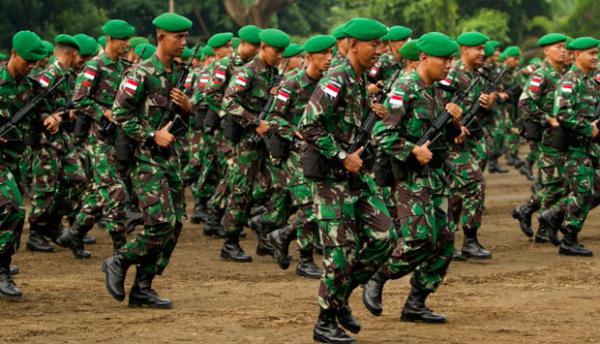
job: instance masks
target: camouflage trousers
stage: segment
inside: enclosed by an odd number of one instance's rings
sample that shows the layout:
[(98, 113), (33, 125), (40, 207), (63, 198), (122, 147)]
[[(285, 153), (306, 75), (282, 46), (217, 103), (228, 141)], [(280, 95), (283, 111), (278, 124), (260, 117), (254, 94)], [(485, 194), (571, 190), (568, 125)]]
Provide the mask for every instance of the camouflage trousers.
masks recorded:
[(81, 209), (76, 219), (76, 223), (83, 227), (90, 227), (97, 223), (112, 236), (125, 234), (125, 227), (124, 223), (126, 214), (126, 202), (128, 195), (126, 187), (117, 169), (116, 154), (115, 147), (98, 139), (95, 143), (87, 145), (86, 149), (92, 175), (92, 178), (83, 196)]
[(144, 229), (122, 247), (119, 251), (127, 261), (133, 264), (140, 264), (144, 271), (154, 274), (162, 274), (167, 265), (178, 240), (182, 227), (182, 223), (185, 216), (185, 209), (183, 189), (183, 183), (181, 178), (179, 160), (171, 158), (160, 166), (138, 159), (133, 169), (132, 174), (135, 190), (137, 194), (140, 208), (144, 216)]
[(532, 165), (536, 163), (539, 158), (540, 152), (538, 148), (539, 143), (532, 141), (528, 141), (529, 149), (529, 151), (526, 157), (526, 161), (530, 162)]
[(453, 167), (449, 177), (450, 181), (450, 193), (449, 208), (452, 215), (451, 220), (457, 229), (459, 225), (464, 229), (478, 230), (481, 225), (481, 221), (484, 208), (485, 192), (485, 183), (480, 165), (477, 161), (476, 155), (469, 150), (460, 150), (454, 149), (450, 154), (449, 160)]
[(540, 143), (537, 146), (539, 152), (539, 156), (537, 161), (538, 173), (538, 181), (541, 187), (538, 189), (537, 198), (540, 200), (541, 210), (547, 210), (554, 206), (559, 206), (559, 202), (566, 194), (564, 172), (565, 159), (562, 153), (556, 149)]
[(27, 197), (29, 191), (32, 185), (32, 169), (33, 151), (31, 146), (27, 145), (24, 149), (23, 153), (19, 157), (18, 167), (19, 171), (18, 170), (19, 177), (14, 176), (18, 182), (20, 190), (23, 196)]
[(193, 137), (192, 142), (198, 142), (192, 147), (190, 161), (184, 172), (184, 174), (192, 186), (192, 190), (195, 197), (196, 198), (209, 200), (216, 192), (217, 186), (221, 180), (225, 177), (226, 163), (225, 152), (222, 147), (223, 143), (217, 142), (212, 134), (198, 133)]
[(229, 173), (234, 163), (234, 149), (232, 143), (225, 139), (221, 130), (218, 130), (211, 139), (212, 144), (209, 155), (207, 155), (207, 164), (198, 183), (202, 180), (204, 184), (216, 185), (214, 192), (207, 203), (210, 208), (223, 213), (227, 206), (227, 202), (230, 194), (229, 177)]
[(580, 232), (585, 221), (592, 206), (593, 196), (593, 190), (595, 182), (595, 171), (592, 158), (587, 147), (578, 148), (570, 147), (565, 159), (565, 180), (567, 187), (567, 195), (560, 201), (560, 206), (564, 213), (563, 227), (569, 230)]
[(44, 144), (34, 150), (32, 169), (33, 183), (31, 193), (31, 210), (28, 221), (33, 224), (43, 225), (48, 224), (52, 217), (62, 218), (62, 216), (76, 213), (80, 206), (81, 195), (85, 189), (87, 179), (76, 149), (65, 139), (65, 151), (58, 150), (51, 146)]
[(0, 163), (0, 257), (11, 257), (18, 249), (25, 218), (25, 209), (22, 196), (18, 186), (17, 182), (8, 168)]
[(271, 182), (271, 177), (265, 163), (268, 156), (266, 149), (262, 143), (255, 145), (248, 142), (247, 137), (243, 137), (241, 141), (234, 147), (234, 154), (233, 163), (228, 166), (227, 177), (227, 186), (230, 192), (227, 201), (227, 206), (222, 221), (223, 228), (226, 233), (240, 233), (247, 222), (252, 205), (259, 203), (267, 198), (267, 193), (270, 188)]
[(443, 194), (444, 189), (435, 191), (420, 185), (418, 179), (413, 181), (399, 183), (393, 191), (397, 206), (397, 215), (395, 223), (401, 241), (380, 271), (390, 279), (398, 279), (414, 271), (411, 283), (417, 289), (435, 292), (445, 276), (454, 252), (454, 233), (453, 226), (449, 223), (448, 204), (448, 197)]
[(509, 125), (507, 117), (506, 119), (506, 114), (503, 110), (502, 113), (494, 114), (497, 116), (490, 126), (484, 127), (485, 136), (486, 144), (487, 154), (489, 158), (498, 158), (502, 153), (502, 151), (505, 147), (505, 139), (507, 134), (509, 130)]
[(355, 287), (368, 281), (371, 277), (389, 257), (395, 247), (398, 236), (385, 204), (382, 199), (373, 192), (367, 191), (350, 191), (348, 182), (329, 179), (315, 181), (315, 191), (313, 205), (313, 210), (319, 225), (319, 230), (324, 251), (323, 256), (324, 272), (321, 279), (318, 302), (321, 308), (338, 310), (346, 301)]

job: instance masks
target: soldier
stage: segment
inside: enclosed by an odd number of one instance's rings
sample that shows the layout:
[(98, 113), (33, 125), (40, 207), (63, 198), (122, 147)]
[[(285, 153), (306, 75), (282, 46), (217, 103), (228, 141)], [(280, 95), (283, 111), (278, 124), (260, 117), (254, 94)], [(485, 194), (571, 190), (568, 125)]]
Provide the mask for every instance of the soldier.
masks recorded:
[(68, 110), (73, 88), (74, 78), (73, 68), (77, 68), (79, 45), (73, 37), (65, 34), (59, 34), (55, 39), (56, 46), (55, 51), (56, 60), (47, 67), (38, 79), (40, 84), (46, 88), (50, 87), (61, 78), (67, 78), (65, 82), (54, 92), (41, 111), (42, 118), (52, 124), (47, 129), (35, 128), (39, 135), (34, 144), (32, 169), (33, 177), (31, 211), (29, 215), (30, 233), (26, 246), (28, 250), (42, 252), (53, 252), (54, 248), (47, 243), (46, 236), (55, 242), (61, 233), (61, 220), (65, 212), (64, 205), (69, 203), (65, 191), (72, 187), (81, 188), (86, 181), (85, 172), (68, 132), (59, 129), (62, 121), (68, 121), (70, 114)]
[(124, 282), (129, 265), (136, 264), (136, 277), (129, 296), (129, 305), (134, 307), (147, 306), (154, 308), (172, 308), (171, 300), (160, 298), (152, 288), (152, 281), (156, 275), (161, 275), (168, 264), (180, 234), (185, 211), (183, 192), (183, 185), (180, 174), (181, 168), (176, 149), (176, 137), (169, 131), (174, 123), (162, 121), (170, 99), (176, 107), (177, 111), (186, 117), (192, 111), (191, 104), (184, 92), (174, 87), (180, 74), (175, 59), (183, 53), (192, 23), (189, 19), (174, 13), (165, 13), (155, 18), (152, 23), (156, 27), (158, 44), (155, 55), (130, 69), (124, 77), (119, 88), (112, 111), (114, 121), (120, 125), (126, 135), (136, 142), (135, 163), (132, 173), (136, 191), (144, 218), (144, 230), (118, 250), (116, 254), (104, 261), (102, 269), (106, 275), (106, 287), (110, 294), (120, 302), (125, 298)]
[(533, 192), (528, 201), (514, 209), (512, 216), (519, 221), (521, 230), (530, 238), (534, 235), (531, 225), (531, 217), (534, 212), (541, 209), (540, 220), (540, 226), (535, 236), (535, 242), (544, 243), (553, 240), (555, 245), (560, 244), (554, 236), (550, 237), (554, 232), (548, 230), (560, 228), (560, 212), (558, 208), (551, 209), (564, 195), (564, 183), (561, 171), (564, 164), (563, 153), (565, 146), (563, 134), (559, 128), (559, 124), (553, 116), (554, 92), (556, 84), (564, 72), (564, 63), (566, 54), (565, 43), (568, 37), (557, 33), (550, 33), (538, 39), (538, 45), (543, 47), (545, 58), (544, 63), (533, 71), (523, 89), (518, 106), (523, 115), (524, 127), (527, 139), (535, 142), (539, 156), (537, 161), (538, 167), (538, 180), (541, 188)]
[[(385, 46), (389, 47), (390, 52), (382, 54), (376, 64), (369, 70), (368, 77), (370, 82), (375, 84), (381, 80), (381, 85), (385, 85), (394, 74), (396, 70), (403, 68), (401, 61), (402, 56), (399, 51), (409, 38), (412, 33), (412, 30), (406, 27), (397, 25), (390, 28), (388, 33), (386, 36)], [(371, 91), (371, 93), (377, 93), (377, 91)]]
[(285, 50), (282, 55), (282, 61), (279, 66), (281, 75), (284, 75), (283, 79), (288, 79), (303, 70), (304, 48), (300, 45), (292, 43)]
[[(447, 213), (449, 190), (446, 183), (447, 174), (444, 166), (450, 142), (444, 142), (446, 137), (457, 142), (463, 141), (468, 130), (460, 125), (462, 110), (457, 104), (449, 103), (444, 105), (441, 91), (435, 89), (434, 83), (445, 79), (452, 63), (452, 55), (458, 51), (458, 46), (450, 37), (433, 31), (422, 36), (417, 43), (420, 54), (420, 62), (416, 69), (395, 83), (384, 104), (390, 114), (374, 130), (374, 136), (380, 150), (392, 159), (395, 172), (394, 198), (397, 203), (397, 230), (402, 239), (389, 259), (364, 287), (363, 302), (371, 313), (378, 316), (382, 313), (381, 299), (384, 283), (390, 279), (397, 279), (414, 271), (411, 281), (412, 288), (402, 311), (401, 321), (441, 323), (447, 321), (443, 315), (434, 314), (424, 303), (430, 293), (435, 292), (445, 275), (454, 251), (454, 232)], [(443, 129), (440, 142), (426, 141), (421, 147), (417, 143), (429, 128), (436, 117), (442, 115), (446, 110), (453, 122), (448, 127)]]
[(138, 63), (149, 58), (154, 55), (154, 54), (156, 50), (156, 46), (152, 44), (148, 43), (144, 43), (146, 44), (141, 44), (136, 47), (135, 52), (136, 56), (138, 57), (136, 61), (136, 63)]
[(136, 62), (137, 58), (136, 50), (139, 45), (144, 44), (149, 44), (149, 40), (147, 38), (143, 37), (134, 37), (129, 40), (129, 47), (128, 51), (125, 56), (123, 56), (124, 59), (128, 61), (132, 64)]
[[(270, 178), (265, 166), (265, 158), (268, 154), (262, 140), (253, 140), (256, 134), (262, 137), (268, 132), (268, 125), (266, 121), (257, 117), (267, 103), (275, 78), (278, 73), (276, 67), (280, 61), (283, 52), (290, 42), (289, 36), (280, 30), (274, 29), (265, 29), (260, 32), (259, 36), (261, 43), (258, 55), (249, 63), (240, 68), (232, 78), (226, 90), (223, 98), (224, 126), (224, 136), (234, 144), (234, 160), (228, 171), (228, 184), (230, 188), (230, 193), (222, 223), (227, 237), (221, 251), (221, 258), (238, 262), (249, 262), (253, 259), (244, 253), (239, 244), (239, 235), (247, 221), (251, 205), (255, 203), (261, 198), (266, 198), (267, 183)], [(273, 254), (261, 243), (267, 235), (260, 230), (256, 233), (260, 240), (256, 250), (258, 255)]]
[[(348, 299), (355, 288), (369, 279), (389, 256), (395, 246), (397, 235), (385, 204), (377, 194), (377, 188), (369, 174), (361, 171), (363, 164), (361, 154), (366, 147), (361, 147), (354, 151), (349, 151), (362, 124), (370, 112), (368, 100), (366, 73), (377, 61), (380, 40), (387, 32), (387, 28), (378, 21), (364, 18), (354, 18), (346, 24), (343, 31), (348, 42), (348, 57), (328, 72), (320, 81), (312, 95), (300, 121), (301, 136), (306, 140), (308, 147), (303, 156), (303, 168), (305, 177), (314, 182), (313, 210), (318, 224), (324, 250), (323, 255), (324, 270), (319, 289), (319, 315), (313, 331), (314, 340), (326, 343), (350, 343), (354, 340), (342, 330), (337, 323), (354, 333), (359, 333), (361, 326), (352, 314)], [(381, 104), (374, 104), (370, 107), (381, 118), (387, 113)]]
[(560, 244), (559, 253), (563, 255), (586, 256), (592, 256), (593, 252), (580, 244), (578, 240), (578, 234), (581, 230), (592, 205), (595, 174), (594, 163), (598, 158), (598, 150), (590, 147), (597, 144), (591, 142), (599, 135), (597, 112), (595, 113), (599, 103), (600, 87), (594, 79), (598, 61), (598, 47), (600, 40), (590, 37), (581, 37), (574, 40), (570, 45), (574, 52), (574, 63), (570, 69), (556, 85), (554, 100), (553, 116), (566, 131), (568, 146), (564, 161), (566, 195), (561, 201), (559, 207), (564, 213), (564, 219), (560, 227), (566, 233)]
[[(316, 223), (310, 220), (312, 216), (312, 193), (310, 183), (305, 179), (301, 169), (301, 154), (305, 148), (298, 126), (302, 114), (318, 82), (329, 67), (332, 56), (332, 48), (335, 44), (335, 38), (331, 36), (318, 35), (310, 38), (305, 42), (304, 47), (307, 53), (307, 67), (282, 83), (267, 118), (270, 131), (269, 138), (272, 161), (269, 165), (273, 181), (270, 204), (267, 217), (283, 227), (270, 233), (268, 237), (274, 249), (274, 256), (281, 268), (286, 269), (290, 263), (288, 255), (289, 245), (295, 236), (298, 243), (300, 255), (296, 271), (298, 275), (311, 278), (320, 278), (322, 271), (313, 261), (313, 248), (318, 235), (318, 229)], [(292, 223), (285, 224), (294, 212), (297, 216)]]
[(336, 45), (335, 54), (331, 62), (331, 66), (334, 67), (342, 63), (346, 58), (348, 50), (348, 40), (344, 32), (344, 28), (346, 24), (345, 23), (338, 26), (333, 30), (331, 35), (336, 38)]
[(503, 89), (499, 96), (504, 103), (506, 114), (507, 130), (503, 132), (496, 132), (496, 135), (507, 135), (505, 139), (506, 149), (506, 160), (509, 165), (513, 165), (521, 163), (518, 153), (519, 149), (519, 139), (517, 121), (517, 108), (518, 100), (522, 91), (519, 81), (519, 71), (518, 66), (521, 52), (518, 46), (508, 46), (503, 53), (505, 66), (507, 69), (507, 76), (502, 83)]
[(403, 45), (399, 52), (402, 57), (406, 62), (405, 66), (402, 73), (402, 76), (410, 73), (415, 70), (419, 63), (419, 51), (417, 45), (418, 40), (410, 40)]
[[(0, 138), (0, 264), (0, 298), (11, 300), (19, 300), (23, 294), (15, 284), (12, 278), (16, 271), (11, 265), (12, 256), (18, 249), (25, 218), (25, 209), (21, 192), (18, 187), (19, 181), (19, 161), (22, 147), (25, 142), (22, 130), (27, 128), (28, 122), (20, 125), (16, 135), (16, 141), (9, 140), (8, 135)], [(0, 110), (1, 124), (7, 122), (34, 94), (33, 86), (27, 76), (38, 61), (46, 58), (46, 50), (39, 36), (31, 31), (19, 31), (12, 37), (12, 48), (9, 61), (0, 66)]]
[(126, 240), (125, 216), (126, 212), (127, 189), (118, 171), (114, 141), (118, 128), (113, 124), (112, 106), (126, 67), (120, 59), (124, 57), (128, 50), (129, 38), (135, 34), (135, 28), (123, 20), (110, 20), (101, 28), (107, 37), (107, 42), (104, 51), (86, 64), (77, 79), (73, 97), (74, 105), (79, 114), (80, 130), (79, 135), (87, 138), (86, 147), (92, 178), (82, 198), (83, 205), (72, 226), (58, 238), (58, 243), (71, 249), (75, 257), (81, 259), (89, 258), (91, 254), (84, 249), (83, 237), (96, 223), (111, 236), (114, 251), (123, 246)]

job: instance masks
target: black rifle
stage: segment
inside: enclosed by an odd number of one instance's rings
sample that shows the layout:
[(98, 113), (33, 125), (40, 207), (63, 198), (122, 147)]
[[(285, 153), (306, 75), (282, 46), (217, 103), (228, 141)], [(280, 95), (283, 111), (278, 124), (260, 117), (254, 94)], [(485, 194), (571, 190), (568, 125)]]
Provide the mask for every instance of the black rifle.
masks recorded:
[(15, 113), (7, 122), (3, 123), (0, 127), (0, 137), (1, 137), (8, 141), (19, 141), (19, 138), (13, 137), (7, 137), (10, 133), (15, 131), (18, 123), (31, 111), (35, 108), (61, 85), (67, 78), (63, 76), (58, 80), (50, 87), (39, 93)]
[[(503, 68), (496, 79), (492, 79), (490, 76), (485, 73), (478, 73), (489, 82), (487, 84), (481, 93), (484, 94), (488, 94), (498, 89), (498, 84), (499, 84), (508, 70), (507, 68)], [(477, 117), (481, 110), (481, 105), (478, 99), (469, 110), (463, 117), (461, 124), (468, 128), (471, 126)]]

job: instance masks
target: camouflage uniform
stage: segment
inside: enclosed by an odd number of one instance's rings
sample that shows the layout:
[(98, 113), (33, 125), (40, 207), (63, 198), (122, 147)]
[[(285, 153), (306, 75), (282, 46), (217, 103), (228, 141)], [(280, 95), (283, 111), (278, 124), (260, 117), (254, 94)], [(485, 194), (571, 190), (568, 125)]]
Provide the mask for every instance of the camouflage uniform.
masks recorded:
[(600, 87), (594, 80), (593, 73), (585, 74), (574, 65), (556, 85), (553, 114), (567, 131), (568, 143), (568, 149), (564, 162), (566, 194), (559, 204), (564, 213), (564, 220), (562, 226), (569, 232), (580, 232), (591, 208), (592, 204), (595, 175), (594, 161), (598, 160), (598, 151), (591, 149), (592, 143), (592, 122), (597, 120), (594, 113), (599, 103)]
[[(545, 62), (538, 62), (540, 63), (530, 64), (522, 68), (520, 72), (519, 82), (524, 92), (526, 89), (526, 84), (529, 82), (531, 74), (541, 67), (547, 63)], [(527, 155), (525, 160), (532, 166), (538, 161), (539, 153), (537, 147), (537, 142), (530, 140), (528, 142), (530, 149)], [(527, 120), (527, 113), (522, 111), (519, 106), (518, 117), (521, 130), (523, 130), (522, 125), (523, 121)]]
[(380, 57), (373, 67), (369, 70), (368, 75), (369, 80), (372, 82), (382, 81), (384, 84), (390, 81), (390, 79), (398, 69), (402, 69), (403, 67), (396, 57), (391, 53), (384, 53)]
[[(383, 201), (377, 194), (377, 189), (373, 179), (369, 175), (362, 173), (350, 179), (356, 179), (351, 189), (349, 178), (335, 172), (338, 168), (343, 168), (337, 156), (339, 152), (348, 150), (369, 111), (368, 102), (367, 82), (364, 75), (357, 76), (349, 61), (345, 60), (341, 65), (334, 67), (320, 81), (312, 95), (300, 122), (301, 133), (309, 146), (302, 159), (307, 159), (308, 148), (328, 167), (323, 172), (323, 178), (313, 178), (315, 189), (313, 203), (313, 211), (319, 224), (321, 239), (324, 249), (323, 259), (324, 269), (319, 290), (319, 304), (322, 309), (331, 309), (338, 311), (347, 304), (347, 299), (356, 286), (367, 281), (387, 259), (394, 248), (397, 237), (391, 218)], [(306, 176), (307, 170), (305, 166), (304, 171)]]
[(117, 169), (116, 154), (114, 143), (114, 137), (110, 137), (100, 130), (102, 121), (107, 121), (104, 116), (104, 111), (111, 109), (114, 100), (125, 69), (124, 65), (120, 60), (114, 61), (103, 53), (87, 62), (77, 79), (73, 99), (80, 116), (86, 116), (94, 124), (86, 144), (86, 149), (93, 177), (83, 197), (83, 206), (76, 219), (76, 225), (89, 230), (96, 222), (111, 235), (115, 242), (124, 241), (125, 235), (125, 228), (124, 223), (126, 211), (125, 204), (127, 197), (127, 189)]
[[(411, 282), (412, 286), (420, 290), (434, 292), (442, 281), (453, 256), (454, 248), (454, 227), (449, 223), (448, 206), (449, 193), (446, 173), (441, 166), (421, 168), (411, 152), (416, 143), (424, 134), (438, 114), (445, 112), (441, 91), (426, 85), (415, 70), (395, 83), (384, 104), (389, 112), (388, 116), (375, 127), (373, 135), (381, 151), (403, 166), (404, 175), (397, 181), (392, 193), (397, 205), (396, 226), (401, 241), (380, 271), (385, 279), (397, 279), (415, 271)], [(436, 142), (436, 149), (448, 150), (450, 145), (446, 142)], [(447, 137), (444, 132), (441, 137)]]
[(170, 98), (169, 92), (175, 84), (180, 72), (176, 69), (177, 64), (173, 61), (169, 72), (155, 54), (150, 59), (144, 61), (127, 71), (119, 88), (113, 108), (114, 119), (122, 128), (125, 134), (138, 143), (135, 153), (135, 164), (132, 173), (135, 188), (144, 217), (144, 230), (120, 249), (120, 254), (129, 264), (140, 263), (143, 271), (152, 274), (162, 274), (176, 245), (182, 226), (185, 210), (181, 172), (177, 143), (168, 149), (170, 154), (159, 154), (152, 135), (156, 131)]

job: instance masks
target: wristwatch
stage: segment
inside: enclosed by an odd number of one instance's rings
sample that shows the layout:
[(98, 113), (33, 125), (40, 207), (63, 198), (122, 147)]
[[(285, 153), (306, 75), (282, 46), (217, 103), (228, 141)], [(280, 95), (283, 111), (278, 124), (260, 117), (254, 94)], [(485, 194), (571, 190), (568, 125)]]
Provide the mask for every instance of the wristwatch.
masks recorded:
[(343, 162), (347, 157), (347, 153), (345, 151), (341, 150), (337, 155), (337, 158), (341, 161)]

